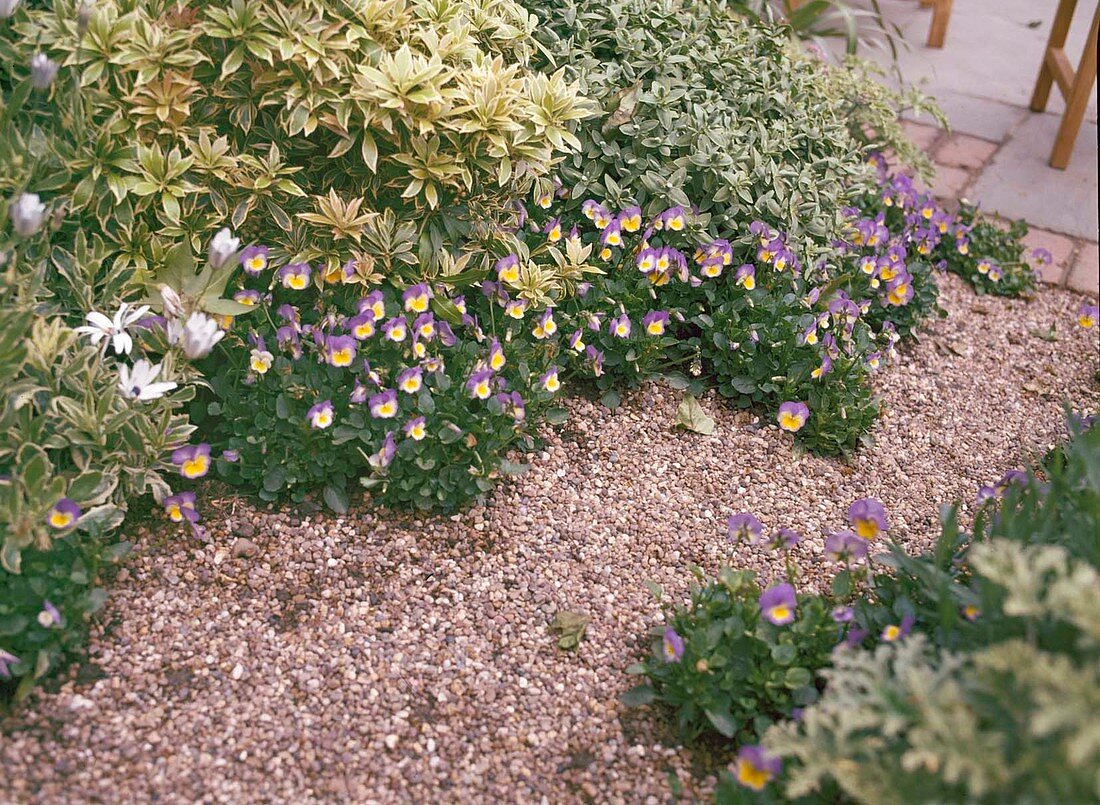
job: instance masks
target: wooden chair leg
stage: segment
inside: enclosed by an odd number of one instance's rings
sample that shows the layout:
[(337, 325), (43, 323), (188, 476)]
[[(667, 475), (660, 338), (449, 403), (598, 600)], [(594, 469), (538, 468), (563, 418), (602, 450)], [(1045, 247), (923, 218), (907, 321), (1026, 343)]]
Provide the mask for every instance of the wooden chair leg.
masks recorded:
[(929, 32), (927, 44), (929, 47), (942, 48), (944, 44), (948, 24), (952, 10), (953, 0), (933, 0), (933, 17)]
[(1063, 170), (1068, 166), (1097, 75), (1097, 39), (1100, 23), (1100, 4), (1098, 4), (1092, 23), (1091, 29), (1081, 61), (1075, 73), (1070, 90), (1066, 96), (1066, 109), (1061, 122), (1050, 159), (1051, 167)]
[[(1055, 68), (1065, 69), (1068, 65), (1059, 62), (1059, 55), (1064, 62), (1065, 58), (1063, 51), (1078, 0), (1060, 0), (1053, 23), (1039, 74), (1029, 106), (1032, 111), (1041, 112), (1045, 110), (1053, 83), (1057, 74)], [(1069, 88), (1064, 86), (1063, 93)]]

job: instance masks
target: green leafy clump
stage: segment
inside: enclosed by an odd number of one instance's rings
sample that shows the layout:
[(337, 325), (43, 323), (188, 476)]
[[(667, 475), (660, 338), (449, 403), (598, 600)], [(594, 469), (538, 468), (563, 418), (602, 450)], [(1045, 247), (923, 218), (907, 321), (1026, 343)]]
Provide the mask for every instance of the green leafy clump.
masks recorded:
[[(865, 75), (829, 67), (794, 44), (783, 28), (748, 23), (735, 7), (722, 2), (556, 0), (528, 5), (542, 20), (536, 35), (548, 48), (551, 67), (564, 66), (578, 76), (583, 91), (601, 105), (604, 116), (584, 124), (577, 133), (583, 146), (560, 166), (562, 180), (576, 203), (591, 196), (619, 209), (637, 202), (648, 216), (674, 205), (695, 205), (710, 217), (713, 237), (739, 236), (751, 221), (759, 220), (789, 236), (791, 245), (808, 267), (828, 252), (846, 203), (874, 180), (862, 157), (874, 147), (908, 147), (896, 124), (897, 110)], [(863, 132), (868, 125), (876, 131), (876, 139), (868, 144)]]
[(109, 337), (99, 347), (91, 345), (51, 312), (43, 292), (46, 267), (44, 235), (0, 246), (5, 263), (0, 272), (0, 386), (0, 602), (0, 682), (10, 678), (19, 695), (26, 695), (34, 681), (59, 666), (61, 659), (81, 645), (85, 632), (85, 617), (103, 602), (98, 573), (103, 561), (120, 557), (125, 547), (111, 542), (131, 500), (151, 492), (159, 498), (169, 493), (170, 452), (185, 443), (193, 429), (178, 412), (194, 391), (186, 385), (150, 400), (129, 399), (120, 372), (134, 370), (140, 355), (157, 360), (157, 382), (184, 380), (193, 376), (175, 349), (162, 355), (163, 344), (136, 334), (130, 361), (108, 354)]
[(805, 594), (798, 597), (795, 618), (787, 625), (775, 625), (761, 615), (761, 589), (750, 571), (721, 570), (717, 580), (692, 585), (690, 605), (666, 610), (667, 626), (654, 628), (652, 654), (641, 663), (630, 667), (627, 672), (647, 677), (647, 681), (623, 694), (623, 701), (631, 706), (657, 702), (672, 709), (681, 738), (688, 741), (711, 731), (740, 742), (752, 742), (772, 724), (790, 717), (794, 708), (807, 706), (818, 699), (817, 672), (829, 664), (830, 653), (838, 639), (838, 626), (830, 619), (828, 602), (820, 596)]
[[(324, 271), (338, 270), (352, 256), (410, 274), (438, 270), (443, 254), (466, 240), (484, 238), (513, 195), (526, 193), (576, 141), (568, 129), (588, 108), (564, 77), (530, 70), (535, 20), (512, 0), (364, 0), (355, 3), (236, 0), (231, 3), (104, 2), (79, 6), (66, 0), (50, 7), (20, 8), (0, 39), (0, 86), (11, 93), (8, 114), (21, 117), (10, 141), (18, 147), (34, 140), (38, 157), (0, 179), (0, 190), (23, 186), (66, 197), (69, 211), (62, 226), (96, 232), (104, 239), (116, 267), (156, 268), (172, 244), (187, 239), (196, 250), (208, 232), (227, 224), (245, 239), (260, 239), (282, 258), (320, 263)], [(31, 89), (31, 57), (39, 51), (61, 67), (47, 93), (58, 96), (55, 108)]]
[[(887, 561), (889, 571), (873, 575), (866, 598), (855, 604), (856, 646), (871, 637), (876, 647), (837, 653), (833, 667), (822, 674), (827, 684), (820, 701), (806, 709), (800, 722), (776, 725), (765, 736), (765, 746), (786, 760), (785, 795), (799, 797), (834, 791), (863, 802), (957, 801), (1090, 801), (1100, 794), (1095, 774), (1100, 758), (1092, 715), (1100, 704), (1100, 635), (1094, 618), (1100, 604), (1096, 535), (1100, 530), (1100, 430), (1074, 424), (1070, 441), (1030, 473), (1012, 472), (988, 493), (970, 535), (959, 531), (954, 508), (945, 512), (943, 533), (932, 555), (911, 558), (895, 547)], [(914, 618), (914, 634), (893, 642), (874, 640), (883, 625), (903, 612)]]
[(1006, 227), (982, 214), (976, 205), (962, 202), (956, 214), (955, 241), (944, 240), (933, 255), (943, 261), (946, 269), (966, 279), (979, 294), (992, 294), (1002, 296), (1019, 296), (1034, 292), (1038, 283), (1038, 270), (1052, 261), (1050, 253), (1041, 247), (1029, 251), (1023, 242), (1028, 232), (1028, 224), (1022, 220), (1013, 222)]

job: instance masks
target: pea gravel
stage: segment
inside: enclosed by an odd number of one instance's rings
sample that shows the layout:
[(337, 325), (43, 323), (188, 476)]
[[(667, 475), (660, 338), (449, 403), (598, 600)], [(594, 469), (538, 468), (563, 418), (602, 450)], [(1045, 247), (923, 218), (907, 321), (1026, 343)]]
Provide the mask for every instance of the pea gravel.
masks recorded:
[[(771, 529), (783, 525), (808, 536), (796, 551), (807, 588), (824, 586), (833, 571), (822, 555), (822, 531), (840, 527), (850, 501), (872, 495), (887, 504), (892, 534), (916, 550), (932, 539), (939, 503), (963, 499), (1062, 436), (1062, 402), (1093, 411), (1100, 396), (1097, 334), (1073, 324), (1079, 297), (1049, 289), (1030, 302), (975, 297), (951, 276), (941, 281), (948, 318), (935, 323), (878, 381), (887, 409), (875, 430), (876, 443), (848, 463), (805, 455), (770, 423), (704, 398), (718, 426), (709, 438), (670, 428), (680, 393), (652, 384), (630, 395), (614, 413), (581, 398), (567, 402), (573, 416), (560, 431), (546, 430), (546, 446), (525, 476), (498, 489), (489, 504), (452, 517), (413, 517), (361, 507), (341, 518), (290, 506), (275, 511), (227, 498), (208, 519), (212, 540), (205, 545), (157, 522), (131, 535), (137, 550), (113, 583), (111, 601), (92, 638), (89, 662), (0, 722), (0, 800), (18, 802), (159, 801), (354, 801), (667, 802), (672, 772), (688, 795), (706, 796), (713, 789), (715, 764), (698, 751), (677, 747), (665, 721), (651, 710), (625, 711), (615, 698), (633, 682), (622, 671), (647, 645), (644, 631), (658, 621), (659, 609), (643, 580), (654, 580), (674, 600), (685, 595), (693, 563), (712, 573), (724, 563), (755, 569), (768, 578), (780, 571), (776, 557), (761, 549), (729, 544), (723, 522), (732, 511), (752, 511)], [(575, 654), (558, 649), (547, 624), (560, 609), (590, 615), (587, 637)]]

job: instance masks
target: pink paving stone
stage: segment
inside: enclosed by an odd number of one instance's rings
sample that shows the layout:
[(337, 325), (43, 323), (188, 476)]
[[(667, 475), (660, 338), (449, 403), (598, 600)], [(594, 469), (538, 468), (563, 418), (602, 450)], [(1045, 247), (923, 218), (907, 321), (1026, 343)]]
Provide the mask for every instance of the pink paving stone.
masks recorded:
[(1049, 251), (1052, 257), (1052, 263), (1042, 269), (1042, 278), (1044, 282), (1055, 284), (1061, 283), (1065, 277), (1067, 266), (1073, 250), (1073, 241), (1064, 235), (1037, 228), (1031, 228), (1028, 234), (1024, 239), (1024, 244), (1030, 249), (1043, 248)]
[(1100, 295), (1100, 253), (1096, 242), (1086, 242), (1081, 248), (1073, 268), (1067, 280), (1067, 285), (1077, 291), (1088, 294), (1094, 297)]
[(915, 123), (904, 119), (901, 123), (902, 128), (906, 135), (920, 148), (927, 151), (938, 138), (942, 132), (938, 127)]
[(961, 134), (954, 134), (938, 147), (934, 156), (936, 162), (947, 166), (966, 169), (976, 169), (982, 167), (992, 156), (999, 145), (979, 138)]
[(934, 196), (941, 199), (957, 199), (965, 186), (969, 183), (971, 175), (967, 170), (937, 164), (935, 167), (936, 175), (931, 187), (931, 191)]

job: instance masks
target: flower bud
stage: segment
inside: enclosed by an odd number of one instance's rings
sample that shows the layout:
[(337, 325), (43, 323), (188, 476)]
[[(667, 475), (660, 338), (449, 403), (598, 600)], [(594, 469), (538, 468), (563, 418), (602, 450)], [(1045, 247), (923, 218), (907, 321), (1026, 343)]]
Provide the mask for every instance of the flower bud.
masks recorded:
[(44, 222), (46, 214), (46, 208), (36, 193), (22, 193), (10, 206), (9, 213), (15, 232), (22, 237), (30, 237), (40, 230)]
[(0, 20), (10, 18), (19, 7), (21, 0), (0, 0)]
[(30, 60), (30, 78), (32, 86), (37, 89), (43, 90), (48, 89), (53, 82), (59, 69), (59, 65), (43, 53), (37, 52)]
[(218, 231), (210, 243), (208, 251), (208, 260), (215, 269), (220, 269), (227, 265), (232, 260), (239, 248), (240, 244), (239, 238), (233, 237), (229, 228), (224, 228)]

